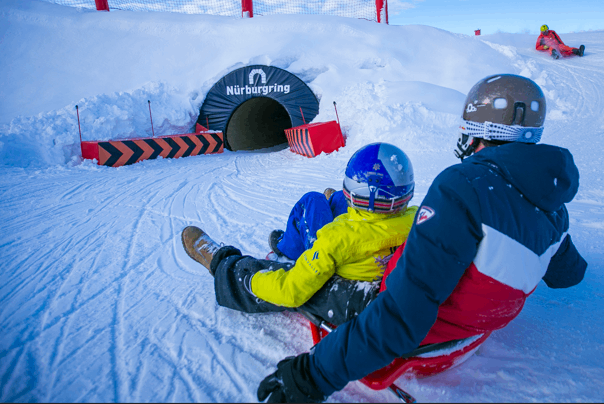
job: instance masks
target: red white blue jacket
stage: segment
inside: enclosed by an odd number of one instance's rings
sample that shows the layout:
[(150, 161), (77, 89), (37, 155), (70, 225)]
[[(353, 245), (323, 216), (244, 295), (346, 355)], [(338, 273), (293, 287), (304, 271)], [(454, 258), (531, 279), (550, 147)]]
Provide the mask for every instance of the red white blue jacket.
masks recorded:
[(432, 184), (418, 212), (403, 255), (386, 281), (387, 288), (356, 318), (339, 327), (325, 338), (311, 351), (310, 372), (320, 388), (328, 395), (342, 388), (350, 381), (362, 378), (422, 344), (460, 338), (503, 327), (519, 314), (527, 297), (542, 279), (551, 288), (563, 288), (575, 285), (583, 279), (587, 264), (578, 252), (568, 234), (569, 219), (565, 204), (571, 201), (578, 190), (579, 174), (569, 151), (555, 146), (513, 143), (482, 150), (466, 160), (443, 171)]

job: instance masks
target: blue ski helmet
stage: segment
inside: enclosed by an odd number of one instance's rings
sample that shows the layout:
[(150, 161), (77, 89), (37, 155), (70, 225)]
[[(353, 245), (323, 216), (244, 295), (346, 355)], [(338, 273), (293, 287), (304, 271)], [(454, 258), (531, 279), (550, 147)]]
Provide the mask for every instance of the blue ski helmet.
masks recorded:
[(414, 188), (414, 175), (412, 165), (406, 154), (396, 146), (386, 143), (373, 143), (359, 149), (351, 158), (347, 164), (343, 186), (344, 195), (351, 207), (371, 212), (384, 213), (393, 213), (404, 209), (413, 196)]

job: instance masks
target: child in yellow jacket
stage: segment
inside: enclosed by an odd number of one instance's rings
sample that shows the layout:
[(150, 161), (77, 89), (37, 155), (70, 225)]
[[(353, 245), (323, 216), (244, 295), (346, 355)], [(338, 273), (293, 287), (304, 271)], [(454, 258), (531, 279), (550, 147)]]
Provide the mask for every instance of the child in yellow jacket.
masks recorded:
[[(405, 241), (411, 228), (417, 207), (407, 207), (414, 190), (413, 168), (407, 156), (398, 147), (385, 143), (375, 143), (363, 147), (354, 154), (348, 163), (342, 191), (335, 193), (328, 201), (322, 193), (307, 193), (293, 209), (285, 232), (280, 232), (281, 240), (268, 239), (275, 253), (295, 259), (295, 264), (256, 259), (242, 254), (233, 246), (218, 247), (202, 230), (195, 227), (187, 227), (182, 234), (184, 248), (192, 258), (206, 266), (214, 276), (217, 301), (220, 305), (248, 313), (271, 312), (302, 309), (337, 326), (361, 312), (375, 298), (386, 265), (394, 250)], [(340, 214), (343, 209), (331, 209), (342, 194), (348, 205), (347, 213)], [(302, 252), (294, 257), (296, 250)]]

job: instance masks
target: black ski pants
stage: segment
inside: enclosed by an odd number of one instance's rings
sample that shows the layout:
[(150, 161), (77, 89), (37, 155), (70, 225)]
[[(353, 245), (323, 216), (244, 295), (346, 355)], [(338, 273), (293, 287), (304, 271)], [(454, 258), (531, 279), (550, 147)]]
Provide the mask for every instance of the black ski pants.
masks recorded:
[[(258, 313), (291, 311), (296, 312), (299, 308), (290, 308), (273, 305), (256, 297), (251, 290), (251, 279), (253, 275), (262, 270), (292, 269), (293, 264), (257, 259), (250, 256), (243, 256), (237, 248), (230, 246), (226, 246), (219, 249), (213, 256), (210, 270), (213, 274), (215, 279), (215, 291), (218, 304), (225, 307), (247, 313)], [(381, 282), (353, 281), (334, 275), (326, 283), (316, 294), (304, 304), (300, 308), (336, 326), (348, 321), (359, 314), (377, 295)]]

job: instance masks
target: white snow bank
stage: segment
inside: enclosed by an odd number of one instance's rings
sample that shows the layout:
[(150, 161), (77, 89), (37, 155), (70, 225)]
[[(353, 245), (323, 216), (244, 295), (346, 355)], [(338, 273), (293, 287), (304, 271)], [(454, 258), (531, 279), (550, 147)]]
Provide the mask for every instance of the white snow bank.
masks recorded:
[[(604, 294), (604, 182), (604, 32), (561, 35), (569, 45), (586, 44), (586, 57), (556, 61), (534, 50), (535, 36), (503, 34), (478, 37), (461, 36), (424, 26), (387, 26), (351, 19), (320, 16), (275, 16), (240, 20), (211, 16), (78, 10), (30, 0), (2, 0), (0, 8), (0, 401), (128, 402), (254, 402), (257, 385), (282, 358), (310, 349), (311, 334), (300, 316), (283, 314), (247, 315), (216, 306), (211, 275), (185, 255), (179, 236), (185, 225), (199, 225), (217, 241), (235, 245), (248, 255), (265, 257), (269, 231), (284, 227), (292, 204), (307, 191), (341, 187), (345, 164), (358, 146), (383, 140), (401, 147), (412, 159), (417, 182), (413, 204), (419, 204), (437, 173), (456, 161), (452, 153), (465, 92), (478, 80), (492, 73), (519, 73), (538, 81), (547, 96), (548, 114), (543, 141), (571, 149), (582, 177), (578, 198), (568, 205), (573, 240), (590, 265), (581, 285), (567, 290), (550, 290), (541, 284), (528, 300), (522, 314), (507, 327), (494, 333), (478, 352), (459, 367), (430, 378), (396, 382), (424, 402), (525, 402), (602, 401), (604, 350)], [(230, 70), (252, 63), (275, 65), (298, 75), (322, 98), (316, 122), (335, 119), (332, 102), (337, 100), (340, 119), (348, 136), (348, 145), (338, 152), (310, 159), (279, 149), (146, 161), (128, 167), (110, 168), (79, 161), (76, 104), (80, 107), (84, 140), (150, 135), (147, 100), (151, 100), (156, 134), (169, 134), (190, 128), (209, 88)], [(330, 402), (382, 402), (395, 400), (388, 391), (374, 392), (356, 382), (330, 397)]]
[[(4, 95), (0, 101), (0, 140), (5, 146), (0, 149), (0, 162), (13, 166), (65, 164), (78, 154), (79, 135), (75, 106), (79, 106), (83, 140), (103, 140), (151, 136), (151, 127), (147, 100), (151, 103), (156, 135), (190, 132), (206, 93), (216, 81), (233, 69), (252, 63), (274, 65), (296, 74), (307, 83), (321, 99), (320, 112), (315, 121), (335, 119), (332, 102), (337, 100), (342, 123), (350, 129), (351, 145), (355, 147), (365, 142), (357, 133), (377, 132), (382, 139), (398, 132), (404, 137), (418, 131), (427, 117), (443, 134), (456, 126), (451, 118), (459, 111), (466, 91), (481, 77), (494, 72), (514, 72), (513, 65), (504, 55), (472, 37), (459, 35), (424, 26), (388, 27), (366, 21), (324, 16), (273, 16), (243, 20), (212, 16), (122, 12), (100, 13), (92, 10), (68, 8), (45, 3), (10, 0), (1, 4), (1, 17), (8, 27), (3, 37), (0, 85)], [(36, 38), (24, 47), (25, 37)]]

